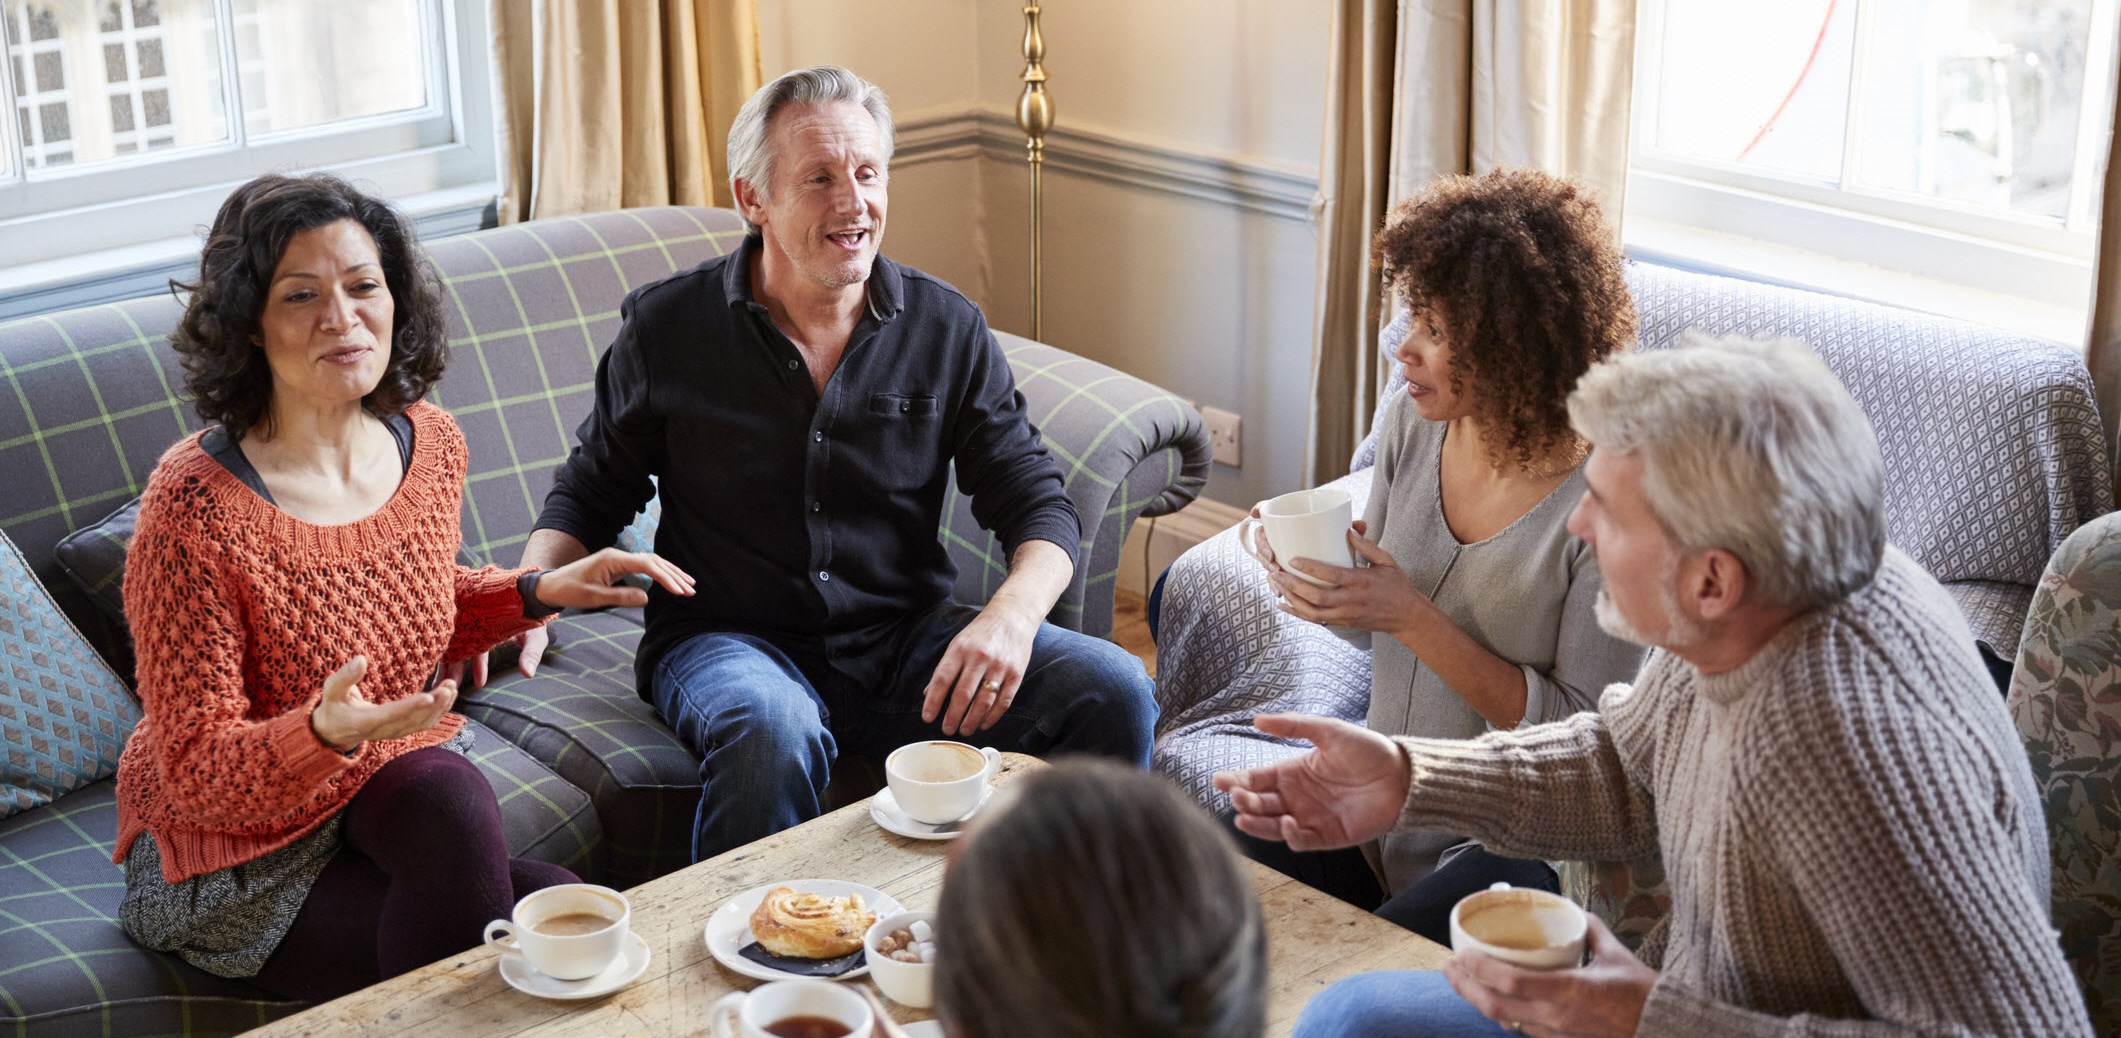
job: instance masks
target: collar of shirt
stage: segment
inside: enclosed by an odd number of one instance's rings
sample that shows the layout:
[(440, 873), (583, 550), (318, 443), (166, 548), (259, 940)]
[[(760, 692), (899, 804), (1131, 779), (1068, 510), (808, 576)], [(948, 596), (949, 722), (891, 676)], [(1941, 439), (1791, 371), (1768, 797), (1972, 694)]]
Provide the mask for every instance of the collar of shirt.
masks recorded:
[[(864, 283), (869, 317), (880, 323), (889, 320), (903, 310), (903, 293), (902, 276), (897, 265), (879, 252), (874, 260), (871, 273)], [(763, 246), (762, 235), (754, 233), (744, 236), (734, 260), (725, 266), (723, 279), (726, 299), (731, 308), (742, 306), (764, 307), (754, 298), (749, 277), (753, 258)]]

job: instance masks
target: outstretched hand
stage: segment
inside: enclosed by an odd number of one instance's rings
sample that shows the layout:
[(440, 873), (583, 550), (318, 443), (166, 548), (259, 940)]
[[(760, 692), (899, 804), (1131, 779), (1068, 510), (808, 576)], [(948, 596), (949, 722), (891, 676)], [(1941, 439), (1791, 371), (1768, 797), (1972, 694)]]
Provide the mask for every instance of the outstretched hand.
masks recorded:
[(1399, 747), (1388, 738), (1366, 728), (1335, 719), (1298, 714), (1274, 714), (1255, 717), (1254, 726), (1269, 735), (1309, 740), (1313, 750), (1268, 766), (1214, 775), (1213, 785), (1231, 795), (1237, 828), (1255, 837), (1286, 842), (1293, 850), (1306, 851), (1347, 847), (1373, 839), (1391, 830), (1399, 819), (1411, 782), (1411, 765)]
[(615, 585), (620, 578), (632, 574), (645, 574), (673, 595), (692, 596), (696, 584), (691, 576), (657, 554), (628, 552), (613, 548), (604, 548), (566, 565), (540, 574), (533, 592), (539, 601), (553, 607), (591, 609), (609, 607), (646, 605), (648, 594), (639, 588)]
[(384, 703), (371, 702), (362, 692), (357, 683), (366, 676), (368, 663), (364, 656), (356, 656), (325, 679), (319, 698), (310, 715), (311, 730), (322, 743), (344, 753), (366, 741), (396, 738), (426, 730), (440, 720), (455, 701), (457, 682), (445, 679), (428, 690)]

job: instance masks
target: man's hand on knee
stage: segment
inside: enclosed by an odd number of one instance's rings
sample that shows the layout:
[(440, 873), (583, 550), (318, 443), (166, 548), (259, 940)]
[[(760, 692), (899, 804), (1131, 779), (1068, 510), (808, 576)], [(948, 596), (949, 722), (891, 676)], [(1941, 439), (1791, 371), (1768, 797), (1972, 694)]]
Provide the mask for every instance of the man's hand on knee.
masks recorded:
[(922, 721), (932, 723), (940, 717), (943, 734), (964, 737), (988, 728), (1001, 719), (1015, 698), (1028, 664), (1040, 621), (1026, 618), (1016, 610), (990, 604), (951, 641), (923, 694)]

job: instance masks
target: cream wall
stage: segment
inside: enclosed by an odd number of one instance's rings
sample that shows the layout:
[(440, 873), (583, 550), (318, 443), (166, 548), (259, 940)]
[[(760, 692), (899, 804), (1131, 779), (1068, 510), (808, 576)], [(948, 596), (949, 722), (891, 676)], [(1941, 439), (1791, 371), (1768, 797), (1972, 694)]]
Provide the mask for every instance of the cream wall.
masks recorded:
[[(1315, 186), (1329, 9), (1323, 0), (1049, 0), (1044, 13), (1051, 90), (1059, 114), (1045, 178), (1045, 340), (1154, 382), (1201, 404), (1237, 411), (1244, 419), (1242, 467), (1216, 466), (1205, 496), (1237, 506), (1299, 486), (1306, 412), (1315, 238), (1305, 210)], [(890, 255), (948, 279), (985, 308), (994, 327), (1028, 335), (1028, 185), (1013, 113), (1022, 71), (1020, 5), (996, 0), (931, 0), (878, 4), (853, 0), (761, 0), (761, 40), (767, 76), (821, 61), (844, 64), (885, 87), (902, 128), (886, 242)]]

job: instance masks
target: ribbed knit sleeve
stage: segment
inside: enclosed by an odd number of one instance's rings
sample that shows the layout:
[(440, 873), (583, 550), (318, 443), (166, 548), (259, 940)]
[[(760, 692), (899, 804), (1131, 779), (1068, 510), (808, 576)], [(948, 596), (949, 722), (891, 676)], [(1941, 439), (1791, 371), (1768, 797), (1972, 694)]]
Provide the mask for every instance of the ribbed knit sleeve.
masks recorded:
[(516, 583), (530, 568), (506, 569), (491, 566), (475, 569), (459, 566), (455, 574), (456, 624), (444, 659), (459, 660), (478, 654), (519, 633), (542, 625), (549, 617), (534, 619), (525, 617), (525, 603)]
[[(1995, 1036), (2061, 1038), (2090, 1034), (2074, 980), (2060, 956), (2047, 902), (2043, 820), (2010, 787), (2026, 765), (2014, 733), (1986, 708), (1969, 715), (1939, 692), (1979, 683), (1970, 654), (1944, 651), (1932, 628), (1906, 615), (1899, 595), (1877, 599), (1862, 626), (1826, 621), (1784, 665), (1781, 687), (1760, 689), (1742, 705), (1750, 738), (1733, 790), (1734, 809), (1752, 825), (1831, 956), (1831, 968), (1871, 1020), (1860, 1024), (1812, 1016), (1779, 1018), (1724, 1003), (1676, 983), (1660, 985), (1645, 1013), (1641, 1035), (1842, 1036)], [(1749, 983), (1766, 1001), (1788, 1005), (1820, 1004), (1805, 990), (1829, 965), (1789, 953), (1762, 940)], [(1685, 854), (1697, 846), (1682, 839), (1671, 849)]]
[(242, 609), (230, 596), (238, 584), (218, 571), (211, 541), (191, 526), (186, 502), (166, 486), (153, 486), (145, 497), (128, 554), (123, 592), (136, 650), (138, 687), (147, 724), (159, 737), (162, 752), (156, 756), (162, 794), (200, 828), (232, 831), (271, 823), (329, 791), (322, 780), (349, 767), (349, 759), (323, 746), (310, 732), (307, 709), (293, 709), (262, 720), (250, 720), (257, 705), (244, 686)]
[[(1657, 829), (1649, 791), (1631, 779), (1602, 714), (1582, 713), (1561, 722), (1486, 735), (1470, 741), (1396, 737), (1412, 764), (1412, 780), (1399, 823), (1399, 829), (1436, 829), (1473, 836), (1498, 853), (1517, 858), (1632, 860), (1655, 852)], [(1627, 700), (1627, 689), (1617, 685), (1607, 693), (1603, 708), (1609, 711)]]

